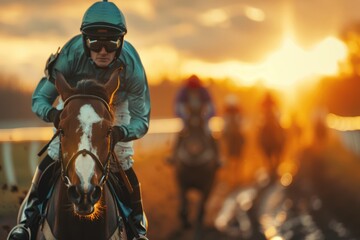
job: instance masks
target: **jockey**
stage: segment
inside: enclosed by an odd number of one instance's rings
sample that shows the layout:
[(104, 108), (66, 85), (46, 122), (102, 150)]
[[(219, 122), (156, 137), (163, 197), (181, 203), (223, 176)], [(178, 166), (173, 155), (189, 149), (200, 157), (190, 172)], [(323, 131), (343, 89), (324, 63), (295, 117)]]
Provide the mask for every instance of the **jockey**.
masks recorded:
[[(62, 106), (61, 98), (57, 107), (52, 106), (59, 95), (54, 85), (56, 72), (61, 72), (73, 88), (81, 79), (96, 79), (104, 83), (115, 69), (122, 69), (119, 74), (120, 80), (120, 86), (114, 97), (113, 104), (115, 119), (112, 136), (115, 143), (114, 150), (120, 162), (120, 166), (126, 174), (133, 189), (132, 193), (122, 191), (130, 196), (125, 197), (132, 210), (130, 217), (135, 226), (137, 239), (146, 239), (147, 223), (142, 203), (140, 184), (132, 167), (134, 162), (133, 157), (133, 145), (132, 141), (141, 138), (147, 133), (149, 125), (150, 107), (149, 89), (145, 72), (138, 53), (130, 43), (124, 40), (127, 29), (124, 15), (114, 3), (105, 1), (96, 2), (85, 12), (80, 29), (81, 33), (68, 41), (57, 55), (51, 55), (47, 63), (46, 71), (47, 77), (42, 78), (35, 90), (32, 97), (32, 109), (34, 113), (46, 122), (52, 122), (57, 129)], [(48, 149), (48, 154), (40, 163), (33, 178), (20, 222), (10, 233), (8, 239), (30, 239), (30, 233), (35, 235), (36, 224), (34, 214), (38, 206), (43, 200), (39, 195), (40, 190), (39, 181), (45, 169), (55, 161), (59, 159), (59, 139), (55, 138), (51, 143)], [(117, 171), (113, 165), (111, 171)]]
[(176, 161), (176, 151), (179, 147), (183, 138), (183, 135), (186, 135), (186, 127), (193, 114), (197, 111), (201, 111), (201, 116), (204, 121), (203, 129), (206, 133), (210, 135), (213, 141), (214, 147), (217, 155), (218, 153), (217, 144), (215, 140), (212, 136), (210, 131), (209, 124), (208, 124), (211, 117), (215, 116), (215, 108), (210, 94), (207, 88), (203, 84), (197, 75), (192, 75), (186, 79), (184, 84), (179, 90), (175, 99), (175, 115), (181, 119), (184, 127), (178, 136), (175, 142), (173, 151), (172, 156), (167, 157), (167, 162), (170, 164), (174, 164)]
[(264, 112), (265, 117), (275, 116), (279, 115), (278, 110), (278, 105), (273, 95), (269, 92), (267, 92), (263, 98), (261, 102), (261, 107), (263, 114)]
[(190, 108), (202, 110), (203, 116), (206, 122), (206, 127), (208, 126), (208, 122), (215, 114), (215, 108), (212, 99), (208, 90), (204, 86), (201, 80), (196, 75), (192, 75), (187, 79), (186, 79), (185, 83), (179, 91), (175, 100), (175, 115), (182, 119), (185, 124), (190, 117), (190, 113), (188, 109)]
[(239, 132), (241, 127), (243, 123), (243, 113), (242, 108), (236, 95), (232, 94), (230, 94), (225, 97), (224, 113), (223, 114), (224, 124), (223, 133), (228, 134), (232, 134), (233, 129), (237, 129)]

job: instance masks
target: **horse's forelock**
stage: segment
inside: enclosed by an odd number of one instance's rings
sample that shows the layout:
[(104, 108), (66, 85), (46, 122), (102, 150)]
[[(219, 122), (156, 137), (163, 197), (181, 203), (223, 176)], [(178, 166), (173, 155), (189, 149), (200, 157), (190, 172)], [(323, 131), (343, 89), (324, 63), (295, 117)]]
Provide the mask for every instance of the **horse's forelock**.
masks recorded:
[(94, 95), (103, 99), (107, 102), (109, 102), (110, 99), (108, 95), (104, 86), (96, 81), (97, 80), (89, 79), (84, 79), (86, 80), (82, 80), (77, 83), (74, 94), (83, 94)]

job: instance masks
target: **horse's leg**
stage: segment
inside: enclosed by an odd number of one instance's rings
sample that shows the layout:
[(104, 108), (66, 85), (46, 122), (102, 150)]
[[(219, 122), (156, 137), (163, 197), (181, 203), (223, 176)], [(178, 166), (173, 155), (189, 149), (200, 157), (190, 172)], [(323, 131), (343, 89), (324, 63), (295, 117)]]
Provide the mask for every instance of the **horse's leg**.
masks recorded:
[(184, 187), (180, 186), (180, 204), (179, 213), (179, 217), (181, 221), (182, 227), (183, 229), (187, 229), (191, 227), (191, 225), (188, 219), (188, 200), (186, 195), (187, 193), (186, 189)]
[(202, 238), (204, 222), (204, 218), (206, 213), (206, 204), (211, 192), (213, 183), (213, 179), (209, 179), (209, 184), (203, 191), (200, 198), (200, 202), (196, 218), (196, 222), (194, 239), (197, 240), (201, 239)]
[(196, 218), (195, 235), (194, 235), (196, 240), (200, 239), (202, 238), (204, 222), (204, 218), (206, 213), (206, 204), (214, 185), (215, 175), (217, 167), (213, 168), (211, 167), (207, 173), (206, 173), (208, 177), (206, 184), (205, 186), (204, 184), (201, 194), (199, 207), (198, 209)]
[(238, 186), (240, 182), (240, 155), (236, 155), (235, 157), (234, 155), (234, 177), (233, 175), (234, 181), (234, 186), (237, 187), (238, 187)]
[(270, 162), (271, 166), (270, 179), (270, 181), (275, 181), (277, 177), (277, 173), (278, 163), (279, 157), (277, 153), (273, 153), (271, 156)]
[(203, 194), (202, 195), (200, 201), (200, 202), (197, 214), (195, 229), (194, 238), (196, 240), (201, 239), (202, 234), (203, 230), (203, 222), (205, 214), (205, 209), (207, 198), (207, 196)]

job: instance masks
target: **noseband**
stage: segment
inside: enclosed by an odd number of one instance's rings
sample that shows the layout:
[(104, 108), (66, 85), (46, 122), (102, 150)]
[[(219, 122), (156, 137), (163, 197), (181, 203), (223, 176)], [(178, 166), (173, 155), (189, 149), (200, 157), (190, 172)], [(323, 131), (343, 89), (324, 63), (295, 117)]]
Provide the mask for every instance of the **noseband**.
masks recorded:
[[(102, 175), (99, 184), (101, 188), (106, 182), (108, 178), (110, 170), (110, 160), (112, 155), (112, 150), (113, 149), (109, 148), (107, 158), (104, 165), (97, 156), (87, 149), (83, 149), (75, 153), (70, 159), (68, 163), (64, 167), (64, 162), (62, 150), (62, 143), (61, 138), (64, 133), (62, 128), (58, 128), (59, 135), (59, 159), (61, 166), (61, 175), (65, 185), (69, 187), (73, 185), (70, 180), (68, 176), (68, 170), (71, 163), (80, 155), (84, 156), (89, 155), (97, 165), (102, 171)], [(108, 103), (104, 99), (94, 95), (78, 94), (70, 97), (65, 100), (64, 105), (64, 109), (68, 103), (72, 100), (81, 98), (82, 99), (93, 99), (101, 101), (105, 105), (107, 110), (111, 113), (111, 109)], [(110, 127), (108, 131), (107, 136), (111, 136), (112, 127)], [(112, 138), (110, 138), (110, 146), (112, 146)]]

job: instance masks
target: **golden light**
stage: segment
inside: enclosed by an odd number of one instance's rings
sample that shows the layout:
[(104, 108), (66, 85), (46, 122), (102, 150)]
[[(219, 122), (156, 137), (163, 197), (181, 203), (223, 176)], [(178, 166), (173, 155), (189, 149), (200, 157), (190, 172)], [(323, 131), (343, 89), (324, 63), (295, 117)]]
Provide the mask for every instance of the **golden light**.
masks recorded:
[(178, 67), (180, 63), (180, 57), (178, 52), (173, 48), (169, 46), (163, 45), (158, 45), (153, 47), (144, 49), (140, 49), (142, 62), (146, 70), (147, 76), (150, 83), (155, 84), (160, 83), (163, 78), (167, 78), (171, 79), (178, 78), (179, 72)]
[(252, 20), (257, 22), (261, 22), (265, 20), (265, 14), (261, 9), (249, 6), (245, 6), (244, 8), (244, 12), (245, 16)]
[(130, 2), (123, 1), (125, 2), (120, 3), (122, 4), (121, 6), (124, 12), (132, 12), (148, 19), (151, 19), (155, 17), (156, 16), (156, 12), (154, 8), (154, 6), (151, 1), (145, 0), (134, 0)]
[(54, 134), (53, 129), (52, 127), (35, 127), (31, 128), (21, 128), (5, 129), (1, 129), (0, 132), (0, 142), (15, 141), (15, 142), (20, 141), (49, 141), (53, 135)]
[(275, 237), (271, 237), (270, 240), (283, 240), (285, 239), (280, 236), (273, 236)]
[[(211, 62), (207, 59), (199, 57), (190, 57), (180, 49), (170, 43), (164, 42), (167, 38), (162, 35), (154, 34), (142, 41), (142, 32), (138, 33), (134, 30), (126, 37), (136, 45), (144, 65), (151, 84), (158, 83), (165, 78), (178, 80), (195, 73), (203, 78), (222, 79), (230, 79), (241, 86), (249, 86), (259, 83), (268, 87), (282, 89), (293, 89), (299, 84), (310, 78), (325, 75), (332, 75), (338, 73), (338, 63), (346, 58), (347, 51), (344, 43), (334, 37), (328, 36), (318, 43), (314, 44), (312, 48), (304, 49), (291, 37), (285, 38), (279, 47), (263, 58), (263, 60), (256, 63), (247, 63), (235, 58), (231, 58), (218, 62)], [(0, 58), (7, 61), (2, 63), (6, 73), (16, 73), (21, 80), (29, 78), (29, 87), (33, 88), (43, 74), (44, 64), (48, 56), (67, 41), (72, 36), (79, 33), (79, 27), (83, 13), (90, 5), (85, 2), (80, 4), (76, 8), (72, 5), (57, 3), (44, 12), (43, 9), (33, 7), (32, 14), (40, 13), (43, 19), (53, 19), (53, 9), (58, 8), (65, 14), (66, 27), (69, 35), (61, 37), (55, 36), (53, 31), (47, 32), (41, 39), (36, 35), (22, 39), (17, 37), (1, 36), (0, 41)], [(260, 22), (265, 21), (266, 17), (265, 13), (262, 9), (240, 3), (210, 9), (199, 14), (197, 20), (205, 26), (231, 27), (232, 19), (240, 14), (253, 21)], [(151, 19), (156, 17), (155, 7), (148, 0), (137, 0), (130, 3), (123, 3), (122, 7), (125, 12), (135, 13), (147, 19)], [(7, 23), (17, 25), (19, 16), (30, 10), (19, 4), (12, 4), (1, 10), (0, 12)], [(165, 34), (173, 36), (190, 36), (198, 29), (190, 24), (183, 23), (167, 28)], [(291, 4), (288, 8), (284, 8), (284, 32), (289, 36), (293, 36), (292, 32), (294, 29), (291, 16)], [(152, 42), (157, 43), (152, 45), (142, 44)], [(74, 28), (73, 23), (77, 22), (78, 26)]]
[(229, 17), (227, 13), (224, 9), (219, 8), (215, 9), (211, 9), (211, 10), (205, 12), (199, 16), (199, 22), (206, 26), (214, 26), (220, 24), (226, 23), (227, 22)]
[(94, 209), (93, 213), (92, 213), (88, 215), (81, 215), (77, 214), (74, 212), (77, 217), (81, 219), (93, 221), (99, 219), (102, 215), (104, 212), (106, 208), (106, 206), (102, 203), (102, 199), (101, 199), (94, 205)]
[(286, 173), (282, 175), (281, 176), (280, 181), (281, 185), (283, 185), (285, 187), (289, 186), (292, 182), (293, 181), (293, 177), (291, 173)]
[(326, 116), (326, 123), (328, 127), (336, 130), (343, 131), (347, 131), (360, 130), (360, 116), (348, 117), (339, 116), (331, 113)]
[(44, 76), (44, 72), (45, 62), (51, 53), (55, 52), (60, 45), (61, 47), (61, 39), (53, 37), (39, 39), (35, 37), (31, 37), (22, 39), (13, 37), (15, 38), (0, 38), (0, 59), (6, 59), (6, 65), (4, 64), (2, 65), (7, 67), (4, 69), (3, 74), (10, 73), (16, 74), (21, 82), (20, 88), (21, 87), (26, 90), (33, 90), (35, 84)]
[(347, 53), (346, 47), (344, 43), (335, 37), (327, 37), (310, 49), (304, 49), (298, 45), (295, 41), (290, 38), (284, 39), (283, 43), (280, 48), (274, 51), (261, 62), (253, 64), (249, 64), (235, 60), (231, 60), (218, 63), (211, 63), (198, 59), (194, 59), (184, 62), (181, 73), (189, 74), (195, 72), (204, 77), (213, 78), (225, 78), (234, 79), (240, 85), (252, 85), (258, 82), (263, 84), (269, 87), (281, 89), (293, 89), (308, 79), (326, 75), (335, 75), (339, 70), (339, 62), (345, 60)]
[(15, 4), (17, 3), (9, 5), (7, 8), (4, 8), (0, 9), (0, 13), (2, 17), (2, 21), (5, 22), (15, 22), (19, 20), (23, 16), (25, 9), (24, 7), (19, 4)]
[(290, 38), (284, 39), (282, 46), (271, 54), (264, 62), (260, 64), (260, 69), (263, 69), (262, 76), (266, 85), (276, 86), (282, 88), (294, 87), (300, 82), (308, 78), (319, 76), (336, 74), (339, 69), (338, 63), (346, 58), (346, 47), (344, 43), (333, 37), (328, 37), (317, 44), (311, 49), (306, 50), (300, 47)]
[(275, 235), (276, 237), (277, 231), (277, 229), (273, 226), (272, 226), (268, 227), (268, 228), (264, 230), (264, 233), (267, 239), (272, 239)]

